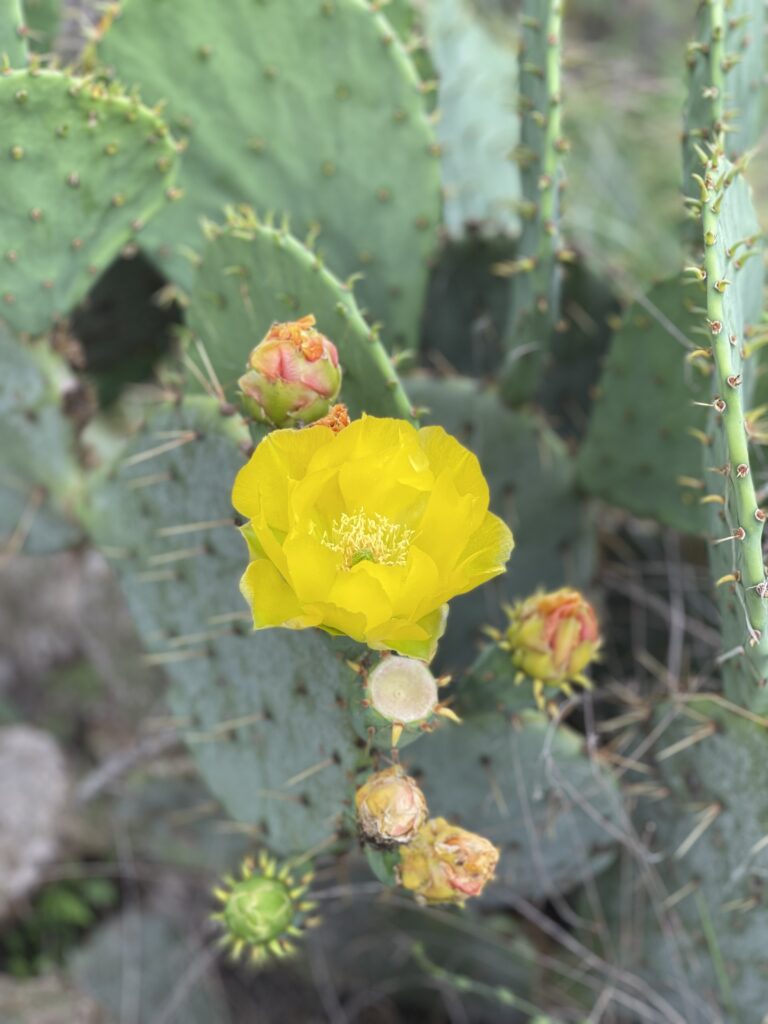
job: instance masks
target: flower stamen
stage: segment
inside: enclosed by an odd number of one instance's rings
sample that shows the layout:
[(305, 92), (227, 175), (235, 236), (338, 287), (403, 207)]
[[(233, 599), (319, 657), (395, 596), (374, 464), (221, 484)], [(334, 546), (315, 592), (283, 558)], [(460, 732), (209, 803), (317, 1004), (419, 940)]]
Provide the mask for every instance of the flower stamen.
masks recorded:
[(378, 564), (395, 566), (405, 565), (411, 541), (415, 532), (380, 513), (369, 515), (361, 508), (352, 514), (343, 513), (332, 523), (330, 537), (326, 530), (321, 540), (323, 546), (341, 555), (342, 566), (346, 571), (362, 561), (371, 561)]

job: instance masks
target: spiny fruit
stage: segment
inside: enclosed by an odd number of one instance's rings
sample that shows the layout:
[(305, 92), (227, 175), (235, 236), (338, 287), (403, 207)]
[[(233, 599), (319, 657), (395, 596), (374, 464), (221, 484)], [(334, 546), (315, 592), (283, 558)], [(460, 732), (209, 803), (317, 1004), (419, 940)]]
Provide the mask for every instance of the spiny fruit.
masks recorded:
[(228, 876), (212, 892), (223, 905), (223, 909), (211, 917), (225, 929), (220, 943), (230, 950), (233, 958), (239, 959), (245, 952), (253, 964), (260, 964), (271, 955), (280, 958), (294, 953), (296, 948), (291, 939), (300, 937), (305, 929), (318, 923), (317, 919), (309, 916), (317, 905), (304, 898), (312, 878), (312, 871), (307, 871), (297, 882), (288, 863), (280, 866), (262, 850), (256, 863), (251, 857), (243, 861), (239, 879)]

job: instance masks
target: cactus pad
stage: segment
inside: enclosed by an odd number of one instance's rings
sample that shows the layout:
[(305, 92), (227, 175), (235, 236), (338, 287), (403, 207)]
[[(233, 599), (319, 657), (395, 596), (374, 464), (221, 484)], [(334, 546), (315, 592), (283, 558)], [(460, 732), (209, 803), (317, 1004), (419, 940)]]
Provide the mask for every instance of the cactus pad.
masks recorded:
[(203, 397), (186, 399), (179, 407), (160, 410), (133, 442), (118, 471), (95, 485), (89, 519), (98, 543), (115, 564), (151, 663), (165, 667), (172, 681), (169, 702), (205, 782), (234, 818), (255, 825), (264, 843), (279, 854), (300, 853), (333, 837), (357, 753), (357, 741), (343, 706), (351, 672), (329, 638), (319, 634), (274, 630), (250, 633), (250, 615), (237, 588), (247, 560), (246, 547), (234, 527), (230, 499), (231, 484), (244, 458), (238, 447), (248, 436), (239, 418), (222, 416), (217, 402)]
[(166, 200), (175, 162), (175, 150), (160, 119), (135, 99), (86, 79), (79, 79), (54, 71), (15, 71), (0, 78), (0, 105), (5, 149), (1, 155), (4, 187), (0, 199), (0, 227), (3, 269), (0, 308), (3, 317), (14, 329), (37, 334), (75, 305), (125, 244)]
[(318, 329), (336, 344), (344, 373), (341, 396), (354, 416), (365, 410), (371, 414), (410, 417), (410, 405), (386, 353), (373, 330), (366, 325), (350, 292), (323, 267), (319, 259), (286, 231), (259, 224), (250, 211), (231, 212), (226, 227), (207, 226), (208, 240), (193, 282), (188, 320), (193, 333), (202, 341), (225, 394), (232, 400), (238, 378), (243, 374), (251, 348), (260, 342), (273, 320), (292, 320), (310, 313), (316, 317)]
[[(101, 41), (97, 54), (124, 82), (137, 83), (152, 101), (166, 101), (171, 125), (188, 143), (180, 177), (186, 199), (150, 226), (142, 241), (150, 255), (182, 286), (190, 284), (191, 268), (178, 252), (201, 245), (200, 216), (218, 217), (225, 204), (247, 202), (262, 213), (288, 214), (295, 234), (318, 236), (318, 251), (339, 276), (364, 272), (361, 294), (371, 316), (385, 323), (388, 339), (412, 339), (416, 329), (439, 216), (439, 167), (418, 77), (389, 24), (361, 0), (261, 0), (236, 0), (223, 6), (203, 0), (187, 0), (183, 19), (174, 0), (127, 0)], [(174, 39), (172, 59), (168, 58), (167, 39)]]
[(705, 529), (706, 518), (699, 502), (704, 493), (701, 468), (701, 443), (688, 432), (701, 426), (703, 417), (691, 404), (694, 399), (707, 401), (709, 381), (696, 366), (685, 364), (686, 348), (694, 349), (701, 318), (690, 310), (698, 296), (687, 294), (679, 280), (670, 280), (654, 287), (646, 298), (629, 309), (619, 330), (615, 333), (602, 373), (599, 390), (587, 435), (578, 457), (578, 481), (588, 493), (641, 516), (651, 517), (685, 532), (700, 533)]
[(615, 856), (613, 823), (621, 812), (616, 786), (609, 774), (584, 754), (584, 738), (564, 725), (556, 729), (546, 715), (528, 710), (511, 719), (499, 714), (477, 715), (460, 726), (458, 734), (446, 729), (403, 753), (404, 767), (418, 778), (429, 800), (431, 811), (479, 833), (503, 848), (496, 883), (488, 888), (486, 898), (505, 902), (505, 890), (537, 900), (561, 893), (608, 867)]
[(72, 375), (64, 363), (42, 343), (24, 345), (0, 327), (0, 364), (3, 368), (0, 384), (0, 551), (51, 552), (73, 544), (82, 535), (76, 521), (81, 476), (75, 453), (74, 428), (62, 409), (65, 392), (72, 382)]
[(1, 0), (0, 5), (0, 65), (7, 63), (12, 67), (21, 68), (25, 67), (28, 59), (27, 36), (24, 14), (20, 0)]

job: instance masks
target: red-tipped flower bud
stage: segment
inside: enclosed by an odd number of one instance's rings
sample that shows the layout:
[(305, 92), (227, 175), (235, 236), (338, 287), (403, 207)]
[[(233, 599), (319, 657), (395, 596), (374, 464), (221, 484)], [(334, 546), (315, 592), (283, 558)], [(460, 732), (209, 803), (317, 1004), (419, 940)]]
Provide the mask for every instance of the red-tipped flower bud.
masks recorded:
[(290, 426), (298, 422), (311, 423), (326, 415), (340, 390), (342, 374), (335, 345), (314, 328), (315, 318), (310, 314), (296, 321), (273, 324), (262, 341), (250, 353), (247, 372), (238, 380), (242, 406), (247, 415), (277, 427)]
[(403, 847), (398, 871), (400, 884), (412, 891), (421, 902), (463, 904), (468, 898), (480, 895), (486, 884), (493, 879), (500, 852), (490, 841), (483, 837), (453, 825), (442, 817), (429, 820), (420, 830), (413, 842)]
[(564, 588), (554, 592), (533, 595), (508, 610), (510, 622), (502, 644), (509, 649), (515, 666), (525, 675), (541, 686), (555, 686), (568, 691), (570, 683), (577, 682), (586, 687), (590, 683), (583, 674), (585, 669), (597, 656), (601, 642), (596, 614), (589, 602), (576, 589)]
[(359, 828), (362, 838), (375, 846), (384, 847), (411, 842), (427, 818), (428, 811), (425, 797), (414, 779), (408, 776), (400, 766), (396, 765), (371, 776), (355, 793), (355, 803)]

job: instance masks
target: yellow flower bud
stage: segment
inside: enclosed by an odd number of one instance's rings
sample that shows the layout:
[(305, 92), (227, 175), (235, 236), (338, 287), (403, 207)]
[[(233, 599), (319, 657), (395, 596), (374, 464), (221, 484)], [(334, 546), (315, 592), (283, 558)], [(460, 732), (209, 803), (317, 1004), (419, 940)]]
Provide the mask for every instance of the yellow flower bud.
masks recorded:
[(410, 842), (427, 819), (428, 809), (424, 795), (414, 779), (407, 775), (398, 764), (371, 776), (356, 792), (355, 801), (359, 830), (364, 840), (377, 846), (384, 847)]
[(582, 594), (571, 588), (563, 588), (553, 592), (533, 595), (507, 611), (510, 622), (501, 645), (510, 650), (514, 664), (521, 673), (534, 681), (537, 697), (540, 702), (543, 686), (555, 686), (567, 692), (574, 681), (588, 687), (589, 681), (582, 673), (597, 656), (601, 643), (595, 611)]
[(413, 842), (402, 848), (398, 872), (400, 884), (414, 893), (420, 902), (463, 904), (468, 898), (480, 895), (486, 884), (493, 879), (500, 852), (488, 839), (451, 824), (443, 818), (433, 818), (422, 826)]

